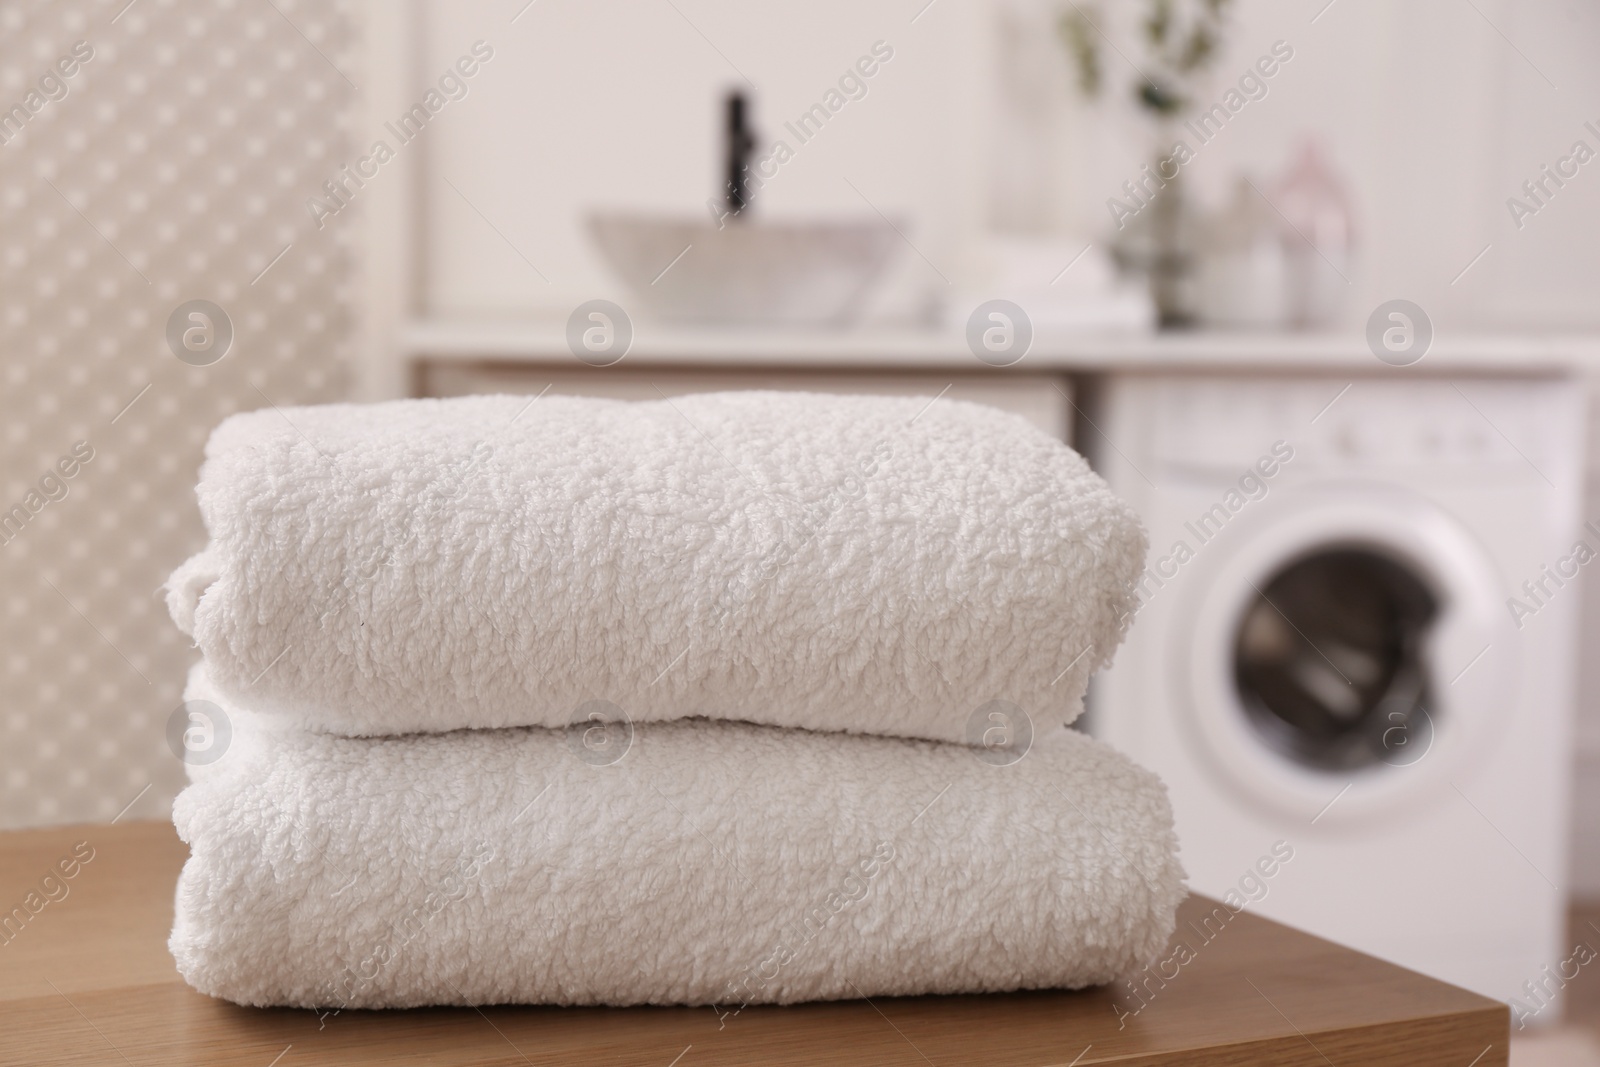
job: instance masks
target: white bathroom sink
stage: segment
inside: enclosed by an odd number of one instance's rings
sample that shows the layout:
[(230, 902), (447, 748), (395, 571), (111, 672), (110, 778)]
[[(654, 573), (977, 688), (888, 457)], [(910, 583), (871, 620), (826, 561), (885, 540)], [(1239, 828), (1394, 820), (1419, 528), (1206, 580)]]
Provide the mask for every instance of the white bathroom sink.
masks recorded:
[(853, 323), (901, 238), (885, 220), (792, 223), (729, 219), (720, 229), (710, 220), (617, 214), (591, 215), (588, 226), (607, 263), (626, 283), (645, 309), (663, 318), (678, 321), (750, 325), (845, 326)]

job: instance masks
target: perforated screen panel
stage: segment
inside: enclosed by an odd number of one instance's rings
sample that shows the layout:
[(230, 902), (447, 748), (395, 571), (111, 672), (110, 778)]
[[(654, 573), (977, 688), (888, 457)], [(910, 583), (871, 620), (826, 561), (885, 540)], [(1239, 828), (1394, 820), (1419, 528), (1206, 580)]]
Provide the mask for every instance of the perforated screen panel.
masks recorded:
[[(4, 596), (0, 627), (0, 826), (111, 819), (131, 804), (128, 817), (163, 815), (184, 775), (164, 736), (194, 650), (169, 622), (157, 591), (169, 570), (203, 543), (193, 486), (205, 436), (223, 416), (241, 409), (338, 399), (344, 391), (351, 338), (354, 233), (349, 212), (318, 231), (305, 204), (349, 156), (347, 119), (357, 94), (353, 3), (300, 0), (139, 1), (5, 4), (0, 13), (0, 570)], [(224, 313), (179, 314), (176, 349), (166, 339), (174, 310), (200, 299)], [(215, 359), (231, 322), (231, 346)]]

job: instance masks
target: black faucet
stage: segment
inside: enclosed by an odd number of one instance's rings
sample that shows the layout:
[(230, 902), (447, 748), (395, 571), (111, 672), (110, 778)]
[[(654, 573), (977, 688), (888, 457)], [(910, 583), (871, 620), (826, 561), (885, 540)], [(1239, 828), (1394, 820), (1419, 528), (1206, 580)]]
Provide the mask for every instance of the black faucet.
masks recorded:
[(749, 122), (749, 109), (745, 95), (736, 91), (727, 95), (725, 109), (725, 165), (726, 169), (725, 200), (728, 216), (738, 217), (749, 204), (749, 192), (747, 182), (749, 160), (756, 146), (755, 133)]

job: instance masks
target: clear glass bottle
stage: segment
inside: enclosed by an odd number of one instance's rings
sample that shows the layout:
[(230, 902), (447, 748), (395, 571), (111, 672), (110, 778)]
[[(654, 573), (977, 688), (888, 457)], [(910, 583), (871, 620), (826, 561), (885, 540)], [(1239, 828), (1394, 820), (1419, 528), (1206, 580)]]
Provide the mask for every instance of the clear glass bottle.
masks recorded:
[(1239, 177), (1230, 203), (1206, 219), (1200, 274), (1200, 313), (1205, 325), (1228, 328), (1267, 329), (1283, 327), (1287, 316), (1286, 293), (1288, 270), (1282, 220), (1245, 177)]

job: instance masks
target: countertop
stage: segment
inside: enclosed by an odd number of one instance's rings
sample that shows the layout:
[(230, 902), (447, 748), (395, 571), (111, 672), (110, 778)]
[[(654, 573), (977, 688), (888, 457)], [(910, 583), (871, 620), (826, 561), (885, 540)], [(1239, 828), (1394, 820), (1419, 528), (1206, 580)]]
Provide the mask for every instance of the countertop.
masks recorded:
[[(876, 328), (842, 331), (683, 327), (638, 320), (627, 356), (618, 364), (875, 369), (930, 369), (979, 372), (1088, 372), (1205, 369), (1312, 371), (1385, 374), (1571, 374), (1600, 368), (1600, 335), (1437, 334), (1423, 359), (1406, 368), (1391, 367), (1375, 358), (1358, 328), (1336, 333), (1203, 332), (1131, 333), (1038, 332), (1023, 359), (1002, 369), (976, 359), (961, 333), (949, 330)], [(397, 341), (406, 359), (509, 361), (580, 366), (567, 346), (564, 322), (548, 320), (421, 319), (402, 328)]]
[[(1507, 1006), (1197, 896), (1189, 897), (1167, 956), (1140, 977), (1141, 995), (1106, 988), (978, 996), (894, 998), (747, 1009), (725, 1021), (711, 1008), (568, 1009), (532, 1007), (349, 1012), (321, 1017), (309, 1010), (243, 1008), (198, 994), (182, 982), (166, 949), (176, 875), (187, 853), (168, 822), (139, 822), (0, 833), (0, 906), (11, 916), (0, 942), (0, 1063), (284, 1067), (314, 1064), (619, 1065), (698, 1067), (739, 1064), (1035, 1067), (1272, 1065), (1276, 1067), (1505, 1067), (1510, 1019)], [(43, 884), (65, 856), (74, 876)]]

